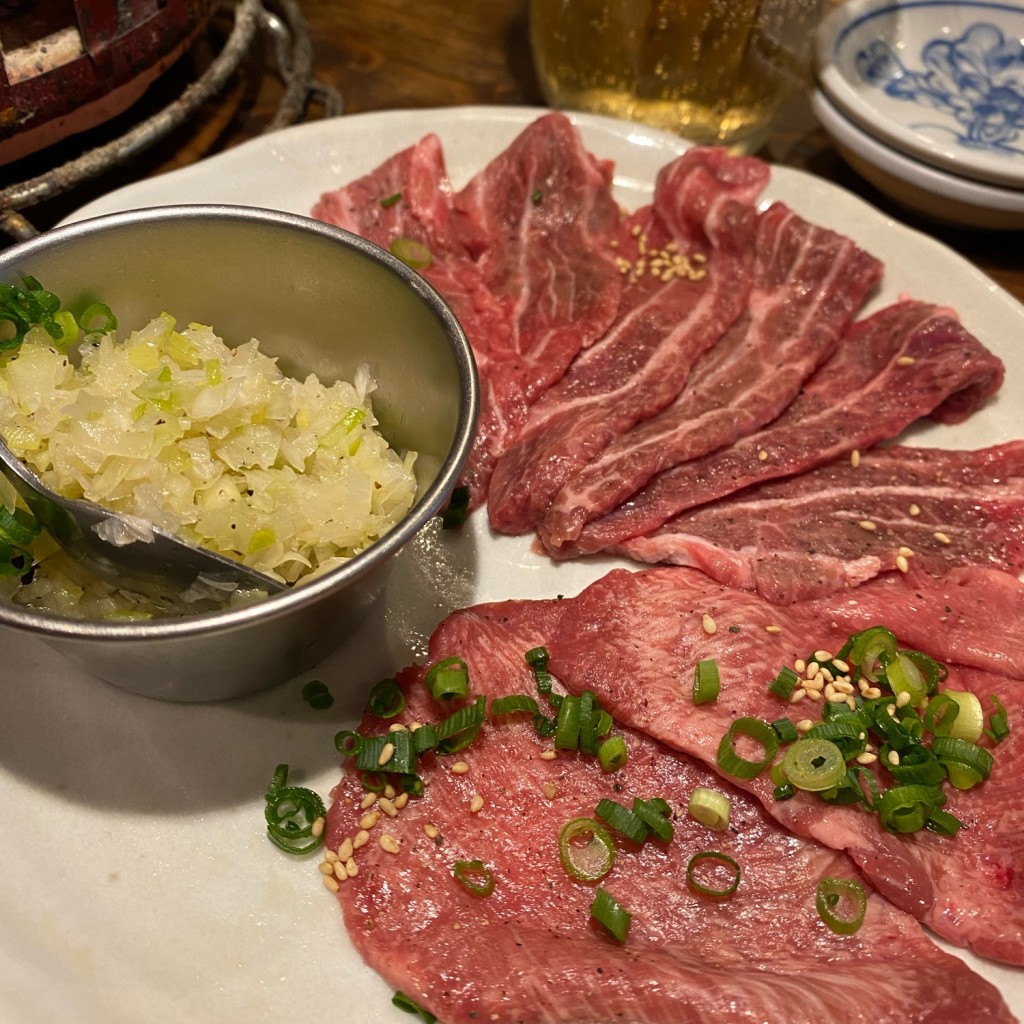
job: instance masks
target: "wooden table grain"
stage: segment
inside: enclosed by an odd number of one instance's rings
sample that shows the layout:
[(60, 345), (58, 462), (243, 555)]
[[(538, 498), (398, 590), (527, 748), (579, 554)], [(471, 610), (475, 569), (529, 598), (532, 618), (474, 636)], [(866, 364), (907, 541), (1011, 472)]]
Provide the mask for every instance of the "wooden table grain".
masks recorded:
[[(302, 0), (314, 50), (316, 77), (341, 92), (347, 113), (474, 104), (543, 104), (530, 57), (526, 0), (492, 0), (470, 3), (448, 0)], [(263, 39), (247, 56), (225, 90), (203, 106), (192, 121), (135, 158), (130, 164), (26, 211), (35, 226), (45, 229), (88, 200), (136, 179), (178, 168), (223, 151), (264, 131), (275, 113), (283, 88), (273, 69), (272, 47)], [(857, 194), (895, 218), (940, 240), (982, 269), (1019, 300), (1024, 301), (1024, 232), (984, 232), (929, 223), (894, 205), (847, 166), (799, 98), (790, 104), (762, 154), (771, 161), (808, 170)], [(158, 82), (144, 102), (155, 109), (196, 77), (209, 50), (231, 25), (215, 22), (203, 43)], [(35, 170), (73, 148), (73, 144), (48, 152), (22, 170)], [(322, 114), (314, 101), (305, 116), (314, 119)]]

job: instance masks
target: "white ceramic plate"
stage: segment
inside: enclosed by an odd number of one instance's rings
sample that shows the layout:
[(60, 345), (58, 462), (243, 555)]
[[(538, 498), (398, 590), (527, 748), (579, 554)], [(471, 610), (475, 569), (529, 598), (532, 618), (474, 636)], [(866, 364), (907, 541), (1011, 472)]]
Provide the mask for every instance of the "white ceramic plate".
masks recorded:
[(811, 95), (811, 107), (846, 161), (867, 180), (901, 205), (927, 218), (941, 223), (994, 230), (1024, 230), (1024, 190), (1010, 189), (961, 177), (921, 162), (893, 148), (863, 130), (832, 103), (828, 95), (819, 87)]
[[(0, 910), (0, 1019), (6, 1024), (225, 1024), (291, 1019), (332, 1019), (356, 1013), (363, 1024), (410, 1024), (390, 1003), (391, 991), (360, 960), (348, 942), (339, 910), (320, 882), (315, 862), (280, 855), (264, 838), (262, 794), (278, 761), (292, 764), (292, 780), (327, 793), (340, 774), (332, 736), (354, 719), (372, 682), (422, 654), (430, 630), (450, 610), (480, 600), (573, 594), (609, 568), (609, 560), (556, 565), (530, 552), (528, 538), (492, 538), (478, 513), (460, 536), (430, 532), (401, 558), (386, 594), (368, 627), (314, 674), (327, 682), (338, 700), (328, 712), (314, 712), (299, 698), (301, 680), (248, 699), (208, 706), (178, 706), (135, 697), (84, 677), (45, 648), (20, 636), (4, 636), (4, 684), (0, 689), (0, 797), (8, 819), (0, 860), (4, 873)], [(253, 141), (198, 165), (128, 187), (88, 206), (81, 217), (143, 205), (210, 201), (258, 204), (304, 214), (322, 191), (342, 184), (431, 129), (441, 135), (456, 185), (500, 151), (538, 111), (506, 108), (466, 108), (354, 116), (296, 127)], [(847, 232), (887, 261), (888, 280), (875, 305), (904, 292), (956, 306), (968, 326), (1008, 360), (1009, 373), (1003, 394), (963, 428), (914, 430), (914, 440), (966, 447), (1024, 435), (1023, 308), (962, 259), (821, 180), (779, 169), (769, 190), (810, 218)], [(649, 198), (656, 169), (686, 147), (679, 139), (623, 122), (579, 117), (591, 150), (618, 163), (617, 188), (622, 201), (633, 206)], [(1018, 1015), (1024, 1015), (1024, 981), (1020, 973), (966, 958), (999, 986)]]
[(863, 130), (912, 157), (958, 176), (1024, 189), (1024, 130), (1020, 122), (1020, 106), (1024, 99), (1024, 4), (979, 0), (849, 0), (824, 18), (816, 34), (818, 74), (822, 87), (834, 104)]

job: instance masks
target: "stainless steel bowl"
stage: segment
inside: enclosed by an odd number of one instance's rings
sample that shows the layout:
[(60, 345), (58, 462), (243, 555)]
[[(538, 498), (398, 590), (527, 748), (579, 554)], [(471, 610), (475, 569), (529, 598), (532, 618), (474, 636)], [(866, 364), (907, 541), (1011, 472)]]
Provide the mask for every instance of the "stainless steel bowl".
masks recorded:
[(395, 448), (417, 450), (418, 499), (407, 517), (382, 540), (344, 566), (306, 584), (246, 608), (186, 618), (120, 623), (71, 620), (0, 603), (0, 626), (36, 635), (91, 674), (139, 694), (180, 701), (216, 700), (256, 692), (310, 668), (351, 635), (382, 590), (393, 558), (444, 504), (460, 474), (472, 442), (478, 410), (478, 383), (469, 345), (451, 310), (422, 278), (384, 250), (352, 234), (304, 217), (234, 206), (182, 206), (130, 211), (64, 226), (0, 252), (0, 282), (20, 284), (22, 275), (33, 275), (73, 309), (100, 299), (114, 309), (123, 327), (140, 326), (164, 309), (180, 321), (210, 324), (230, 345), (257, 337), (286, 373), (301, 377), (313, 371), (325, 382), (352, 378), (357, 365), (367, 362), (379, 384), (373, 403), (384, 435)]

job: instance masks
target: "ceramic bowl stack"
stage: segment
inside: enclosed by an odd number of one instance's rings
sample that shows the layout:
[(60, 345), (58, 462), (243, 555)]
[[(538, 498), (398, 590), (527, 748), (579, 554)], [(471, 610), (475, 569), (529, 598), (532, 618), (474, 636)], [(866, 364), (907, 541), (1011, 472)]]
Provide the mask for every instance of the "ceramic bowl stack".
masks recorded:
[(974, 227), (1015, 230), (1024, 228), (1024, 3), (941, 0), (849, 0), (824, 18), (816, 34), (817, 86), (812, 99), (813, 109), (844, 157), (856, 171), (898, 203), (933, 220)]

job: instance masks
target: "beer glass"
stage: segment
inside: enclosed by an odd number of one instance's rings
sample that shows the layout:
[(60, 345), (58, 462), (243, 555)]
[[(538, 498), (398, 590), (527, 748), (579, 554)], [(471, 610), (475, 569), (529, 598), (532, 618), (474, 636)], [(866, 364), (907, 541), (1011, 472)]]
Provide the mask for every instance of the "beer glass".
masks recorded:
[(681, 134), (696, 143), (722, 144), (747, 153), (759, 148), (769, 133), (773, 116), (790, 92), (807, 81), (813, 34), (822, 0), (530, 0), (531, 45), (542, 90), (550, 105), (632, 119)]

